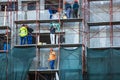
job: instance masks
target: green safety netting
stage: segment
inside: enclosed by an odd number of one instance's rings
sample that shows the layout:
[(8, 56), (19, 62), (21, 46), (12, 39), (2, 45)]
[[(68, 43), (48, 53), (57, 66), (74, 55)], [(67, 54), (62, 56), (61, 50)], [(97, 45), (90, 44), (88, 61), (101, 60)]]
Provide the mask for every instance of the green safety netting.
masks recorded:
[(108, 48), (104, 49), (88, 49), (87, 52), (88, 53), (87, 56), (87, 63), (88, 75), (88, 79), (91, 80), (120, 80), (120, 62), (119, 64), (120, 58), (120, 48)]
[(29, 71), (30, 66), (32, 61), (35, 56), (36, 52), (35, 54), (35, 47), (31, 47), (29, 48), (13, 48), (11, 52), (6, 55), (6, 53), (4, 53), (0, 54), (0, 80), (26, 80), (28, 69)]
[(81, 46), (75, 49), (66, 49), (62, 47), (60, 49), (60, 80), (82, 80), (82, 68), (81, 53), (82, 53), (81, 50)]

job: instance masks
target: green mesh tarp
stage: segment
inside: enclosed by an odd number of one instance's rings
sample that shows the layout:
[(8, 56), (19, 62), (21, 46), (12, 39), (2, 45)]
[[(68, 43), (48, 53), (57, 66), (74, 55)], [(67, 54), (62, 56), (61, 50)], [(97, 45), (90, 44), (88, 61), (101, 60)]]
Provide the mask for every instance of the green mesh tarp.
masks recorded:
[(67, 49), (61, 48), (60, 51), (60, 80), (82, 80), (82, 66), (81, 55), (82, 51), (81, 53), (81, 47), (79, 47), (75, 49)]
[(35, 47), (32, 47), (28, 48), (13, 48), (13, 49), (10, 54), (9, 52), (7, 56), (5, 52), (3, 55), (3, 52), (0, 56), (0, 80), (26, 80), (27, 73), (30, 67), (32, 61), (35, 56)]
[(119, 63), (120, 59), (120, 48), (118, 49), (117, 47), (115, 50), (115, 48), (110, 52), (112, 52), (110, 61), (112, 62), (110, 64), (111, 68), (110, 66), (111, 78), (113, 80), (120, 80), (120, 61)]
[(87, 60), (88, 78), (90, 80), (120, 80), (120, 62), (119, 64), (120, 58), (120, 49), (118, 48), (114, 49), (116, 48), (107, 48), (105, 49), (88, 49)]

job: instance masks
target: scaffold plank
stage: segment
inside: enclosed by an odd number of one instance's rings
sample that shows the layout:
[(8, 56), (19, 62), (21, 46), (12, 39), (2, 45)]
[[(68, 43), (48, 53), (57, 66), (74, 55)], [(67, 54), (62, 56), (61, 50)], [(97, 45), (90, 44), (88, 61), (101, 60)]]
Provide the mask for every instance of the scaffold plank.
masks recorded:
[[(59, 19), (53, 19), (49, 20), (25, 20), (13, 21), (17, 24), (27, 24), (40, 23), (46, 23), (55, 22), (59, 22)], [(83, 20), (81, 19), (60, 19), (61, 22), (81, 22)]]
[(52, 47), (53, 48), (61, 46), (62, 47), (78, 47), (83, 44), (47, 44), (41, 45), (31, 44), (27, 44), (25, 45), (16, 45), (13, 47), (20, 48), (33, 47), (44, 48), (48, 48)]
[(10, 29), (8, 30), (12, 29), (11, 28), (7, 26), (0, 26), (0, 30)]
[(35, 44), (27, 44), (23, 45), (15, 45), (14, 47), (18, 48), (22, 48), (33, 47), (38, 46)]
[(35, 71), (43, 73), (55, 73), (59, 71), (58, 69), (30, 69), (29, 71), (30, 73), (34, 73)]
[(7, 50), (0, 50), (0, 53), (7, 53), (9, 51)]
[[(42, 33), (36, 32), (31, 33), (34, 35), (36, 34), (41, 35), (39, 34), (46, 35), (50, 35), (50, 32), (43, 32), (45, 33), (40, 32)], [(66, 33), (64, 32), (60, 31), (62, 32), (57, 32), (54, 34), (59, 34), (62, 35)]]
[(109, 0), (87, 0), (90, 1), (111, 1)]
[(98, 50), (111, 49), (120, 49), (120, 47), (114, 46), (110, 46), (112, 47), (99, 47), (93, 48), (87, 47), (90, 49)]
[(110, 25), (110, 23), (113, 25), (120, 25), (120, 21), (116, 21), (112, 22), (90, 22), (89, 21), (88, 26), (99, 26)]

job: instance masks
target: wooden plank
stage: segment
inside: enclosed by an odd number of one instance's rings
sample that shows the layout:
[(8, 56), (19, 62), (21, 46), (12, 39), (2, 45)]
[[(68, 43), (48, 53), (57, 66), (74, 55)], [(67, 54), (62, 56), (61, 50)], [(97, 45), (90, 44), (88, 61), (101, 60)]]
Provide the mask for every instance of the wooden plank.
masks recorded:
[(11, 28), (7, 26), (0, 26), (0, 30), (10, 29), (8, 30), (12, 29)]
[(61, 19), (62, 22), (81, 22), (83, 20), (81, 19)]
[(83, 44), (60, 44), (61, 47), (78, 47), (82, 45)]
[(55, 48), (60, 46), (61, 47), (78, 47), (82, 44), (46, 44), (44, 45), (38, 45), (38, 48), (52, 48), (50, 47)]
[[(89, 26), (99, 26), (110, 25), (110, 23), (110, 22), (92, 22), (94, 23), (89, 22), (88, 25)], [(115, 22), (111, 22), (111, 24), (114, 25), (120, 25), (120, 21), (113, 21)]]
[(111, 1), (109, 0), (87, 0), (90, 1)]
[(50, 71), (54, 71), (55, 72), (60, 70), (58, 69), (31, 69), (28, 71), (39, 71), (37, 72), (42, 71), (47, 71), (45, 72)]
[(18, 48), (22, 48), (33, 47), (38, 46), (35, 44), (27, 44), (23, 45), (15, 45), (14, 47)]
[[(59, 19), (54, 19), (50, 20), (25, 20), (13, 21), (17, 24), (27, 24), (40, 23), (48, 23), (55, 22), (59, 22)], [(81, 19), (60, 19), (61, 22), (81, 22), (83, 20)]]
[(48, 44), (42, 45), (30, 44), (27, 44), (23, 45), (15, 45), (14, 47), (18, 48), (22, 48), (33, 47), (37, 46), (39, 48), (48, 48), (52, 47), (53, 48), (61, 46), (62, 47), (78, 47), (82, 44)]
[(9, 51), (7, 50), (0, 50), (0, 53), (7, 53)]
[(110, 47), (103, 47), (93, 48), (87, 47), (90, 49), (99, 50), (110, 49), (120, 49), (120, 47), (117, 47), (114, 46)]
[(59, 71), (58, 69), (30, 69), (29, 72), (30, 73), (40, 72), (41, 73), (55, 73)]
[(17, 24), (27, 24), (38, 23), (39, 20), (21, 20), (17, 21), (13, 21)]
[(43, 45), (38, 45), (38, 48), (52, 48), (50, 47), (54, 48), (59, 47), (58, 44), (47, 44)]
[[(35, 32), (36, 33), (32, 33), (33, 35), (37, 34), (38, 35), (50, 35), (50, 32), (39, 33)], [(54, 34), (59, 34), (62, 35), (66, 33), (64, 32), (57, 32)]]

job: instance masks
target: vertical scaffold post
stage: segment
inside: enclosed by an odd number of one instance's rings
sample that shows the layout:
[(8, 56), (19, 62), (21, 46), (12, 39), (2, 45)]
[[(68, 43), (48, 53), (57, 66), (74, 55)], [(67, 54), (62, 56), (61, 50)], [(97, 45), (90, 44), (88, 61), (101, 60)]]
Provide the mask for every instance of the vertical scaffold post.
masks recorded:
[(109, 11), (110, 15), (110, 46), (113, 46), (113, 27), (112, 23), (113, 19), (113, 0), (110, 0), (110, 7), (109, 5), (110, 13)]
[(84, 0), (83, 0), (82, 5), (82, 14), (83, 18), (82, 23), (82, 72), (83, 80), (86, 80), (87, 76), (86, 63), (86, 54), (85, 56), (86, 51), (86, 47), (85, 38), (85, 32), (86, 22), (85, 24), (86, 16), (86, 5), (87, 7), (86, 2), (88, 1)]
[(36, 33), (36, 60), (37, 58), (36, 65), (35, 76), (35, 80), (37, 80), (39, 76), (38, 77), (38, 73), (37, 70), (40, 64), (40, 50), (37, 46), (38, 42), (39, 44), (40, 38), (40, 23), (38, 21), (40, 18), (40, 14), (39, 16), (40, 12), (40, 4), (39, 6), (40, 3), (41, 2), (36, 0), (36, 31), (38, 31), (38, 33)]

